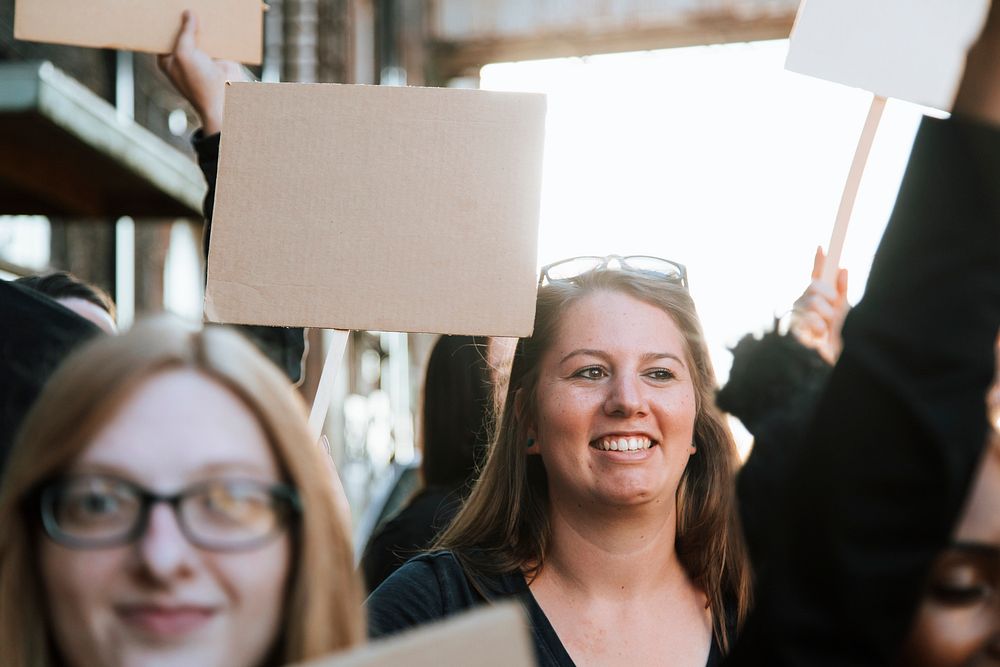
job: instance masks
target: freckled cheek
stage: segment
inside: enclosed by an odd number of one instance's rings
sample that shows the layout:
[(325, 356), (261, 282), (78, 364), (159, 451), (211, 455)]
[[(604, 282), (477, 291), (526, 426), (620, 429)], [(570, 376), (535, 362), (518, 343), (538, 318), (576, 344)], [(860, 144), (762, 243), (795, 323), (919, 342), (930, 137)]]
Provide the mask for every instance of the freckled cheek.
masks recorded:
[(693, 392), (689, 390), (670, 397), (665, 397), (659, 404), (659, 410), (661, 417), (667, 425), (666, 429), (677, 432), (693, 430), (697, 415), (696, 402)]
[(538, 417), (539, 437), (556, 438), (572, 437), (589, 432), (592, 414), (587, 408), (583, 401), (569, 397), (558, 397), (539, 405)]

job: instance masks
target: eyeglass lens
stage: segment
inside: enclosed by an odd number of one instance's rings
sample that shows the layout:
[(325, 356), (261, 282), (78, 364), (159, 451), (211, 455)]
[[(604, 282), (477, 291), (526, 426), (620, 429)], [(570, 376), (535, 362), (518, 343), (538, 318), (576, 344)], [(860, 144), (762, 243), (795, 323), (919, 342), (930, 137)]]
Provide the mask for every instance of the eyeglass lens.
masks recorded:
[(588, 272), (599, 268), (605, 264), (605, 259), (602, 257), (577, 257), (550, 266), (546, 271), (546, 275), (548, 279), (553, 281), (568, 280)]
[(658, 274), (673, 280), (681, 280), (683, 276), (680, 268), (673, 263), (660, 258), (649, 256), (632, 256), (624, 258), (623, 265), (628, 268), (635, 271)]

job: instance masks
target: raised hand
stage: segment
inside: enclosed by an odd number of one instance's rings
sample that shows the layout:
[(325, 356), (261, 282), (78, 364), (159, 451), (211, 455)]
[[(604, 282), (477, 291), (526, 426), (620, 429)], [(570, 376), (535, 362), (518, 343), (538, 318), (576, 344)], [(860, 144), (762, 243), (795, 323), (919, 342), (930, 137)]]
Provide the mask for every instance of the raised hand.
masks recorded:
[(186, 10), (183, 14), (181, 27), (172, 52), (158, 56), (158, 65), (179, 93), (187, 99), (200, 118), (203, 132), (209, 135), (219, 132), (222, 126), (225, 85), (227, 81), (245, 81), (251, 79), (245, 69), (234, 61), (214, 60), (197, 46), (198, 20), (193, 12)]
[(846, 269), (839, 269), (836, 278), (836, 285), (832, 286), (820, 279), (826, 258), (822, 248), (817, 248), (811, 276), (812, 281), (804, 292), (796, 301), (793, 307), (790, 330), (802, 344), (817, 350), (828, 363), (834, 364), (839, 357), (842, 347), (841, 330), (850, 306), (847, 301), (848, 274)]

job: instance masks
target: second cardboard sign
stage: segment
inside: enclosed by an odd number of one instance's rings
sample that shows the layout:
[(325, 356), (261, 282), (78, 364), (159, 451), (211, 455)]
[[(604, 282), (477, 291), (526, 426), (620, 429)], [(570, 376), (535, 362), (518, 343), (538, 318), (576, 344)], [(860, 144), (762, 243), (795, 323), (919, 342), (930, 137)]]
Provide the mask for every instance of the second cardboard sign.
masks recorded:
[(262, 54), (262, 33), (264, 4), (255, 0), (16, 0), (14, 34), (17, 39), (92, 47), (167, 53), (172, 50), (184, 10), (192, 10), (200, 19), (199, 47), (212, 57), (230, 59), (250, 64), (260, 64)]

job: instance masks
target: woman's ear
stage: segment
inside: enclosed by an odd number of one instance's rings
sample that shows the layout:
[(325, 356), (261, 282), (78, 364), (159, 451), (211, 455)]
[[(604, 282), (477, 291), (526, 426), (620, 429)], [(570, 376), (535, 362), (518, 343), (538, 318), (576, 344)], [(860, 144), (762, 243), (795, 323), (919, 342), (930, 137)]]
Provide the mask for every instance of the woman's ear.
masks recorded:
[(526, 435), (524, 445), (526, 453), (531, 454), (539, 454), (540, 450), (537, 440), (537, 432), (535, 426), (534, 421), (530, 416), (530, 412), (525, 404), (525, 401), (523, 388), (519, 388), (514, 395), (514, 410), (517, 423), (524, 426), (524, 431)]

